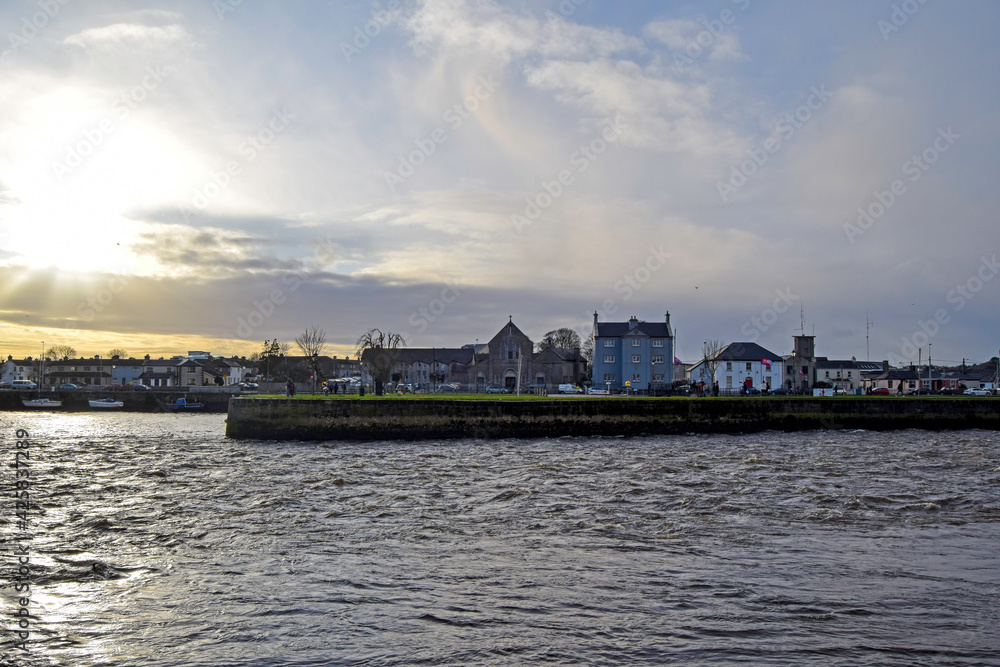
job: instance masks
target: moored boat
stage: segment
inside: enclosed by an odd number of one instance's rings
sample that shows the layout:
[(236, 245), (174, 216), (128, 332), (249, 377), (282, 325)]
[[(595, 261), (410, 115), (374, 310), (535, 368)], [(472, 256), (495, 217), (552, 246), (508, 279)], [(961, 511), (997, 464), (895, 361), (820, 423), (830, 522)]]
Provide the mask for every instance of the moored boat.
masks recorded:
[(91, 408), (104, 409), (108, 409), (123, 408), (125, 402), (109, 397), (101, 399), (88, 401)]
[(22, 402), (25, 407), (34, 408), (59, 408), (63, 405), (61, 400), (54, 399), (39, 396), (37, 399), (22, 399)]
[(42, 341), (42, 348), (43, 352), (39, 359), (38, 384), (37, 386), (38, 392), (35, 399), (22, 399), (23, 406), (30, 408), (61, 408), (63, 404), (61, 400), (41, 396), (41, 392), (44, 381), (44, 341)]
[(179, 397), (174, 404), (168, 404), (167, 407), (172, 410), (176, 411), (199, 410), (203, 408), (203, 404), (199, 403), (188, 403), (185, 397)]

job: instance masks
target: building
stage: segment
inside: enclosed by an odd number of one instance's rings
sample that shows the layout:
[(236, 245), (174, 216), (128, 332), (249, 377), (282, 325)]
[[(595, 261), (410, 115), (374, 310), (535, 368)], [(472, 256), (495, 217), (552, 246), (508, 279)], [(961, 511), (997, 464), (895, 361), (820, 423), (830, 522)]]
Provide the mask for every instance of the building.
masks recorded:
[(403, 348), (396, 351), (391, 380), (409, 385), (414, 388), (429, 388), (432, 392), (438, 385), (456, 383), (467, 386), (472, 380), (472, 370), (474, 363), (474, 349), (470, 346), (460, 348)]
[(587, 363), (579, 348), (548, 347), (535, 354), (532, 361), (533, 372), (532, 385), (543, 386), (550, 392), (557, 392), (559, 384), (568, 384), (577, 385), (586, 374)]
[[(535, 353), (533, 341), (519, 329), (511, 318), (486, 344), (465, 345), (459, 348), (399, 348), (391, 352), (392, 362), (390, 381), (407, 384), (416, 389), (433, 391), (442, 384), (458, 384), (473, 391), (481, 391), (488, 387), (502, 387), (512, 392), (520, 386), (522, 390), (531, 385), (541, 386), (552, 392), (557, 391), (559, 384), (569, 383), (576, 384), (586, 372), (586, 361), (578, 348), (547, 348)], [(363, 380), (367, 385), (372, 383), (370, 365), (375, 363), (379, 350), (364, 350), (362, 357), (365, 366)]]
[(74, 359), (64, 358), (60, 360), (49, 360), (45, 362), (45, 369), (46, 383), (55, 386), (69, 383), (100, 388), (113, 384), (112, 375), (114, 360), (96, 356), (92, 358), (78, 358)]
[(785, 389), (797, 393), (810, 393), (815, 380), (816, 361), (815, 350), (815, 336), (807, 335), (793, 336), (793, 353), (782, 358), (784, 372), (782, 382)]
[(9, 354), (7, 358), (0, 367), (0, 382), (8, 384), (15, 380), (29, 380), (38, 383), (38, 377), (39, 365), (37, 360), (31, 357), (27, 357), (23, 359), (15, 359)]
[(783, 376), (783, 361), (779, 356), (755, 343), (747, 342), (734, 342), (724, 347), (713, 356), (702, 360), (691, 368), (691, 382), (704, 382), (707, 389), (717, 382), (722, 395), (743, 392), (750, 388), (764, 391), (768, 391), (781, 385)]
[(853, 358), (849, 360), (831, 360), (825, 357), (815, 357), (814, 368), (813, 384), (823, 382), (846, 394), (855, 394), (863, 391), (868, 384), (864, 381), (867, 375), (882, 370), (882, 364), (875, 362), (860, 362)]
[(534, 344), (512, 321), (512, 316), (507, 325), (503, 326), (487, 344), (483, 368), (476, 370), (480, 377), (488, 386), (503, 387), (512, 391), (519, 385), (525, 387), (532, 382), (528, 379), (533, 377), (533, 358)]
[(624, 387), (649, 391), (659, 386), (671, 387), (674, 377), (674, 339), (668, 311), (663, 322), (652, 322), (640, 321), (634, 315), (626, 322), (599, 322), (596, 310), (594, 316), (594, 342), (592, 366), (592, 381), (594, 386), (620, 390)]

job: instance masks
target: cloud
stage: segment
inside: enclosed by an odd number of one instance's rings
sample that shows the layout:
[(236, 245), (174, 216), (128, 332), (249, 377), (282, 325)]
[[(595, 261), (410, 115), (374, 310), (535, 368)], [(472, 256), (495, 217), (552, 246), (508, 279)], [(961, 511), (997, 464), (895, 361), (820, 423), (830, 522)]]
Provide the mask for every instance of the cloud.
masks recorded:
[(64, 38), (62, 44), (102, 52), (125, 51), (130, 52), (159, 49), (178, 44), (190, 44), (194, 39), (182, 25), (174, 24), (161, 27), (130, 23), (118, 23), (96, 28), (89, 28)]
[(724, 24), (716, 20), (712, 30), (708, 27), (709, 19), (703, 18), (698, 20), (688, 19), (675, 19), (649, 22), (643, 29), (643, 34), (648, 38), (662, 43), (677, 55), (690, 59), (693, 63), (707, 52), (709, 61), (729, 61), (742, 60), (746, 58), (737, 35)]

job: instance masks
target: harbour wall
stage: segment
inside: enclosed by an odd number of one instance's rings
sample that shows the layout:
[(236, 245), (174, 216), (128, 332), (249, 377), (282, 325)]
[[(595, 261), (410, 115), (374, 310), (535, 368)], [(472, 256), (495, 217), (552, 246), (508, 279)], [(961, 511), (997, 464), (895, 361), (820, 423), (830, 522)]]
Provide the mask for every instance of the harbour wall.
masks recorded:
[(741, 433), (768, 430), (858, 429), (887, 430), (914, 428), (934, 430), (974, 428), (1000, 430), (1000, 398), (961, 398), (952, 399), (873, 397), (813, 398), (806, 397), (645, 399), (641, 398), (588, 398), (520, 401), (499, 399), (466, 400), (434, 399), (299, 399), (234, 397), (229, 402), (226, 436), (239, 439), (309, 440), (405, 440), (455, 438), (522, 438), (576, 436), (624, 436), (648, 434), (715, 433)]
[[(190, 403), (202, 403), (204, 412), (226, 412), (232, 392), (203, 392), (196, 389), (192, 391), (181, 388), (165, 388), (146, 390), (120, 390), (115, 392), (79, 390), (46, 390), (41, 394), (63, 401), (62, 407), (57, 411), (108, 411), (108, 409), (94, 409), (89, 406), (89, 400), (112, 396), (125, 404), (121, 410), (135, 412), (161, 412), (167, 410), (166, 405), (174, 403), (178, 397), (184, 397)], [(20, 411), (33, 410), (23, 406), (22, 399), (35, 398), (37, 392), (5, 389), (0, 391), (0, 411)]]

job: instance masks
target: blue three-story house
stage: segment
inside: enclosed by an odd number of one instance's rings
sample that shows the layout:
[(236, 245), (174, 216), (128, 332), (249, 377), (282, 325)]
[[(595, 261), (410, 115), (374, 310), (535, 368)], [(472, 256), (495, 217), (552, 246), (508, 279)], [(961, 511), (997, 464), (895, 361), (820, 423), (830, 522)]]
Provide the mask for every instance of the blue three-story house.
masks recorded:
[(670, 324), (670, 315), (667, 311), (664, 322), (648, 322), (638, 320), (634, 315), (626, 322), (598, 322), (598, 312), (594, 312), (594, 341), (592, 369), (592, 382), (594, 387), (621, 390), (628, 381), (630, 389), (647, 391), (663, 384), (669, 389), (674, 378), (674, 339)]

